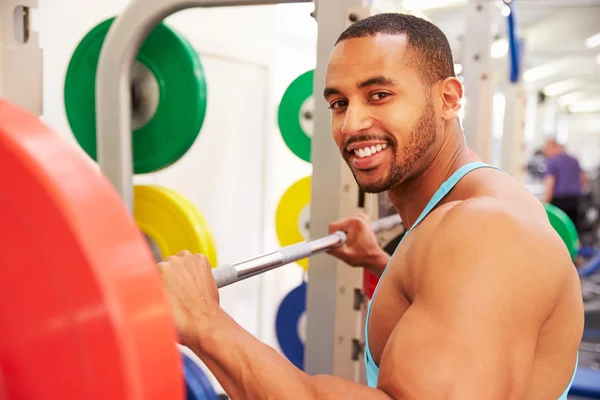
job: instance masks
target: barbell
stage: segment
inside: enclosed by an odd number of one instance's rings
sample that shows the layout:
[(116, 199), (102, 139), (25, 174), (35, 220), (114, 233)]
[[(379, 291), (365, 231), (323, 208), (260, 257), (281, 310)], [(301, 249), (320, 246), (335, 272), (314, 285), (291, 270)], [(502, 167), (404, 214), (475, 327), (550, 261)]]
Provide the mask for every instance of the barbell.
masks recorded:
[[(346, 234), (342, 231), (337, 231), (329, 235), (317, 239), (301, 242), (284, 247), (276, 251), (232, 264), (226, 264), (213, 269), (213, 275), (219, 288), (238, 282), (282, 266), (317, 254), (344, 245), (347, 239)], [(391, 229), (401, 223), (400, 216), (396, 214), (370, 222), (374, 232), (378, 232)]]

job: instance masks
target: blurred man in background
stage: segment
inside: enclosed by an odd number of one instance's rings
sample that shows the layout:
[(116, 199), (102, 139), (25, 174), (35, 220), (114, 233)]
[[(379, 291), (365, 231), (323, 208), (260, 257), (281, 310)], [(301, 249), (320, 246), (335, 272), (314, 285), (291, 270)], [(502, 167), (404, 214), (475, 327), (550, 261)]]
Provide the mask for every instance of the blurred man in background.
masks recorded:
[(563, 146), (556, 141), (557, 140), (552, 138), (547, 140), (542, 151), (546, 158), (546, 168), (543, 179), (545, 191), (543, 200), (556, 206), (566, 213), (573, 222), (579, 232), (579, 212), (583, 194), (583, 189), (587, 184), (587, 180), (585, 174), (582, 170), (578, 160), (574, 157), (566, 152)]

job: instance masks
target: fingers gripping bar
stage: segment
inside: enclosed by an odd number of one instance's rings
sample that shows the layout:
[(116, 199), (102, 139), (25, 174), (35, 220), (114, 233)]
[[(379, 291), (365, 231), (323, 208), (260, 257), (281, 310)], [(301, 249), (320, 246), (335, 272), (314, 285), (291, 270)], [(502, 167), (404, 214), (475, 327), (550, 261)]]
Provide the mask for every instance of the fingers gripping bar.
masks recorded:
[[(282, 248), (277, 251), (246, 260), (237, 263), (224, 265), (213, 269), (213, 275), (219, 288), (223, 287), (268, 271), (331, 249), (343, 245), (347, 239), (345, 232), (338, 231), (327, 236), (317, 239), (305, 242), (301, 242), (288, 246)], [(399, 215), (394, 215), (371, 222), (372, 227), (375, 232), (391, 229), (401, 223)]]

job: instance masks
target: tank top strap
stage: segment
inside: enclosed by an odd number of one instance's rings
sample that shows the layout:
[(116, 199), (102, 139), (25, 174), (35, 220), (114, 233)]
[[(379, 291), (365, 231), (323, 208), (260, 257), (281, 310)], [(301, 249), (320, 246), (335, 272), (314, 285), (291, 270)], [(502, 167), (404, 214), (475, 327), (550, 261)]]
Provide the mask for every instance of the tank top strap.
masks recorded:
[(407, 233), (416, 227), (432, 210), (450, 191), (466, 174), (476, 169), (484, 167), (499, 169), (483, 162), (473, 162), (463, 166), (457, 170), (445, 181), (441, 185), (434, 194), (417, 219), (411, 228)]

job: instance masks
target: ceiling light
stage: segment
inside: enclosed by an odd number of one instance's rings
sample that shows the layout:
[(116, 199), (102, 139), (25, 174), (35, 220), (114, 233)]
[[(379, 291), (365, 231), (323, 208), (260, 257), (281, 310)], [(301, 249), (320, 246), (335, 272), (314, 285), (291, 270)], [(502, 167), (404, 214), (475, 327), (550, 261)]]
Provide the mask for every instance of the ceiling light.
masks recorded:
[(558, 98), (558, 104), (563, 107), (567, 106), (586, 97), (586, 93), (583, 89), (578, 91), (569, 93), (562, 96)]
[(590, 49), (600, 46), (600, 33), (598, 33), (594, 35), (589, 37), (585, 40), (585, 43), (586, 47)]
[(458, 63), (455, 63), (454, 66), (455, 73), (456, 75), (460, 75), (462, 72), (463, 68), (462, 64)]
[(600, 112), (600, 99), (596, 98), (597, 99), (584, 100), (574, 103), (568, 106), (568, 110), (572, 113), (598, 112)]
[(530, 82), (535, 81), (549, 77), (564, 69), (569, 67), (569, 60), (559, 60), (535, 67), (534, 67), (524, 72), (523, 77), (525, 81)]
[(550, 96), (554, 96), (566, 93), (570, 91), (583, 85), (582, 81), (578, 79), (567, 79), (547, 85), (544, 89), (544, 94)]

